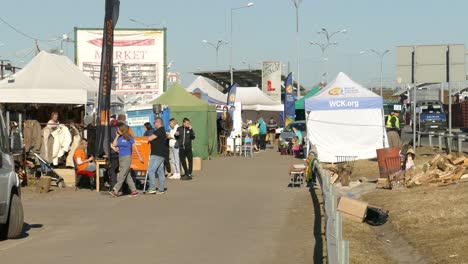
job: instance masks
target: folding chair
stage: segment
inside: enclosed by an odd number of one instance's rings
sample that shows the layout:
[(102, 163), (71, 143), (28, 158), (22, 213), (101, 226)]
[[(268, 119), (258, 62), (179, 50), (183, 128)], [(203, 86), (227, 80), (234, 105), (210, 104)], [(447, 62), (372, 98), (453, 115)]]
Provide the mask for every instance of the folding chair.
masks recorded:
[(82, 182), (84, 179), (88, 179), (90, 190), (93, 190), (93, 187), (95, 180), (96, 173), (91, 171), (82, 170), (78, 170), (78, 167), (74, 158), (73, 160), (75, 171), (75, 190), (82, 187), (81, 186)]
[(248, 156), (253, 157), (253, 139), (249, 137), (247, 137), (244, 139), (244, 143), (241, 150), (242, 151), (244, 152), (244, 157), (247, 157), (248, 152), (249, 154), (250, 155)]

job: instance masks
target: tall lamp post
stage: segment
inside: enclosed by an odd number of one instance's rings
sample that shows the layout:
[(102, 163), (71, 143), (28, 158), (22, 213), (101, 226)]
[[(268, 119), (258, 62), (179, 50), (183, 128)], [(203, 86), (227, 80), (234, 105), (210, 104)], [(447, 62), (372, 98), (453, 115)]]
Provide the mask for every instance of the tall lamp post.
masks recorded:
[(297, 69), (296, 79), (297, 85), (297, 98), (301, 97), (300, 96), (300, 54), (299, 35), (299, 7), (302, 1), (303, 0), (291, 0), (296, 10), (296, 41)]
[(240, 7), (232, 8), (231, 7), (230, 26), (230, 77), (231, 87), (233, 84), (233, 61), (232, 63), (233, 57), (233, 11), (241, 9), (251, 7), (255, 4), (252, 2), (251, 2), (246, 5)]
[(365, 50), (360, 52), (360, 54), (363, 54), (369, 51), (375, 54), (379, 57), (380, 61), (380, 96), (384, 97), (383, 96), (383, 60), (385, 55), (391, 53), (390, 50), (386, 50), (382, 52), (377, 51), (373, 49), (368, 49), (370, 50)]
[[(339, 30), (331, 33), (330, 34), (326, 28), (322, 28), (321, 31), (318, 31), (317, 34), (322, 35), (324, 35), (326, 41), (322, 42), (317, 42), (311, 41), (309, 44), (314, 45), (319, 47), (322, 53), (322, 61), (329, 61), (327, 60), (329, 59), (325, 60), (325, 53), (328, 48), (333, 45), (337, 45), (338, 44), (336, 41), (332, 41), (332, 39), (336, 34), (343, 33), (343, 34), (347, 32), (347, 30), (345, 29)], [(327, 80), (328, 78), (328, 72), (327, 74)]]
[(211, 42), (207, 40), (203, 40), (202, 42), (207, 44), (211, 46), (215, 49), (216, 53), (216, 68), (218, 65), (218, 60), (219, 50), (221, 47), (222, 46), (229, 43), (228, 41), (219, 40), (215, 43)]

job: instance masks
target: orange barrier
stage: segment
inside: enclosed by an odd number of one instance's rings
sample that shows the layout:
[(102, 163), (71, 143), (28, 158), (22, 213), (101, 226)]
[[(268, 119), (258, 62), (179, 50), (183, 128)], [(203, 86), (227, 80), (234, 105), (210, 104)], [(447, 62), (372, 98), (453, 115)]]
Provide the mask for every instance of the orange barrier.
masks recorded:
[(146, 171), (148, 167), (151, 145), (148, 142), (148, 138), (146, 137), (135, 137), (134, 140), (135, 140), (135, 144), (144, 161), (142, 164), (140, 161), (137, 154), (133, 151), (132, 150), (132, 154), (131, 169), (132, 169), (136, 171)]

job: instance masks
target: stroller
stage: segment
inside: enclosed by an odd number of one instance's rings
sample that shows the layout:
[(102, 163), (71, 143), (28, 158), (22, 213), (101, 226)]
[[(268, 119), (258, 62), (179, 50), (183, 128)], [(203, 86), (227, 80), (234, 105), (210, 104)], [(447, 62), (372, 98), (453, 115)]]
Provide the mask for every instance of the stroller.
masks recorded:
[(64, 179), (55, 172), (50, 163), (49, 163), (42, 158), (39, 154), (32, 151), (29, 153), (32, 153), (39, 161), (41, 165), (41, 168), (43, 168), (43, 173), (44, 173), (48, 176), (50, 176), (55, 183), (56, 183), (57, 187), (61, 188), (65, 187)]

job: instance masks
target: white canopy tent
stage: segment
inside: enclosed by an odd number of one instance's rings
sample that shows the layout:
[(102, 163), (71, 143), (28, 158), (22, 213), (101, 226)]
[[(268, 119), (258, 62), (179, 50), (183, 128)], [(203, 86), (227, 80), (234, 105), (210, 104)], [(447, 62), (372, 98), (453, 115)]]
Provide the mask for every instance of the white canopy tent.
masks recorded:
[(204, 77), (200, 76), (199, 76), (185, 89), (189, 92), (200, 92), (204, 93), (209, 97), (205, 99), (211, 104), (226, 104), (227, 100), (227, 95), (218, 90), (212, 82)]
[(385, 128), (383, 121), (383, 98), (372, 92), (366, 88), (350, 79), (345, 73), (339, 73), (335, 80), (330, 83), (318, 93), (305, 101), (305, 109), (308, 113), (307, 122), (307, 138), (309, 143), (316, 146), (319, 160), (323, 162), (337, 162), (336, 156), (355, 156), (359, 159), (368, 159), (376, 157), (376, 150), (388, 146)]
[(89, 100), (93, 102), (98, 90), (98, 84), (87, 76), (77, 67), (66, 56), (53, 54), (43, 51), (36, 55), (21, 71), (6, 79), (0, 81), (0, 103), (36, 103), (59, 104), (86, 104)]
[(242, 110), (265, 111), (284, 111), (284, 105), (271, 99), (265, 94), (257, 87), (237, 87), (236, 98), (236, 102), (240, 102), (242, 105)]

